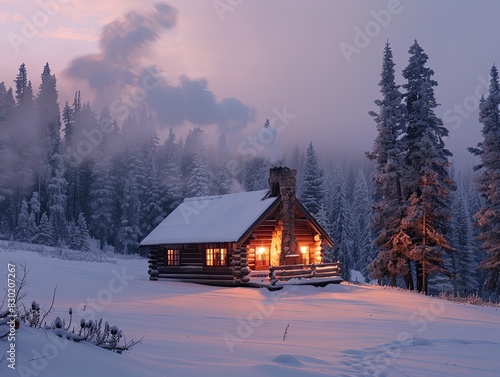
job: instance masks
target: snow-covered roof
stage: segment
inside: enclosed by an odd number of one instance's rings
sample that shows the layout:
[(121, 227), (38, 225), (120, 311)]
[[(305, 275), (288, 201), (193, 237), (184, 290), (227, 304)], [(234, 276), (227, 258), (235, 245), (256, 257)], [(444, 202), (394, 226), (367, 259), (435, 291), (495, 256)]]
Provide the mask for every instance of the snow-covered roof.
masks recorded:
[(254, 191), (215, 196), (192, 198), (187, 198), (141, 242), (141, 246), (165, 244), (220, 242), (237, 242), (255, 222), (278, 198), (274, 197), (268, 198), (269, 190)]

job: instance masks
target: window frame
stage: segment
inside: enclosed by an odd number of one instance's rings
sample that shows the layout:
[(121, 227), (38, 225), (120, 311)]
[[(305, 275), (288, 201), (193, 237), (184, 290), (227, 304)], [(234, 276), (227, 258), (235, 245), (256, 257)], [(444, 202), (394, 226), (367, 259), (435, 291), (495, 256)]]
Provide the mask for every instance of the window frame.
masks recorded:
[(228, 248), (224, 247), (214, 247), (210, 246), (205, 248), (205, 252), (204, 265), (207, 267), (228, 267), (228, 259), (229, 257)]
[(181, 254), (179, 249), (167, 249), (166, 252), (166, 257), (165, 261), (166, 266), (170, 267), (173, 266), (180, 266), (181, 264)]

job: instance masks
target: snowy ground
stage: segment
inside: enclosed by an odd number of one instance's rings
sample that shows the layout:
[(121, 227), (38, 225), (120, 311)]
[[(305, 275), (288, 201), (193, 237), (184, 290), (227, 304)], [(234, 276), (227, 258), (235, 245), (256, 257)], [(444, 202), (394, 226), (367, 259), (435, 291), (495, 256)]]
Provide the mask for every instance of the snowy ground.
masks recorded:
[[(341, 284), (320, 288), (308, 286), (290, 287), (274, 292), (263, 289), (214, 287), (167, 281), (148, 281), (146, 260), (121, 260), (116, 263), (74, 262), (42, 257), (38, 254), (25, 251), (12, 252), (3, 250), (0, 254), (0, 287), (5, 287), (7, 279), (7, 263), (26, 261), (29, 271), (28, 304), (34, 299), (42, 305), (50, 306), (53, 289), (57, 285), (54, 319), (56, 315), (67, 318), (67, 308), (72, 307), (76, 316), (104, 318), (122, 329), (128, 337), (146, 337), (131, 352), (119, 355), (86, 344), (63, 342), (51, 333), (22, 327), (17, 334), (17, 371), (8, 370), (6, 359), (0, 363), (0, 376), (86, 377), (91, 376), (123, 377), (134, 376), (148, 377), (249, 376), (423, 376), (500, 376), (500, 308), (472, 306), (437, 300), (413, 293), (384, 288)], [(0, 360), (7, 351), (7, 342), (0, 341)]]

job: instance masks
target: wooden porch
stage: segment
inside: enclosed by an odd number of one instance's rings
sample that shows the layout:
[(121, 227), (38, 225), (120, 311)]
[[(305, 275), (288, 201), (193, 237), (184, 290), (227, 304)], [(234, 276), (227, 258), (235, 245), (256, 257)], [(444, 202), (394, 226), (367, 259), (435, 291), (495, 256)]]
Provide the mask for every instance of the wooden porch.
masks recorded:
[(340, 262), (335, 263), (313, 264), (301, 264), (276, 266), (270, 267), (268, 271), (253, 271), (250, 275), (250, 281), (244, 285), (256, 287), (266, 287), (269, 289), (279, 289), (286, 285), (310, 285), (323, 287), (329, 284), (338, 284), (342, 282), (340, 267)]

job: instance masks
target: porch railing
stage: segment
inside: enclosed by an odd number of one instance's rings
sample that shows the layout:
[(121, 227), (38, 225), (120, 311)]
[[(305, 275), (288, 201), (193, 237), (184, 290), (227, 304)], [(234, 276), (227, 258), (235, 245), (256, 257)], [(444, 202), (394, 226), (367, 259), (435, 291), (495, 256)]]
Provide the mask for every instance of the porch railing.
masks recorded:
[(340, 262), (333, 262), (335, 263), (314, 264), (302, 265), (304, 264), (296, 265), (286, 265), (270, 267), (269, 270), (269, 275), (271, 282), (283, 281), (287, 281), (294, 278), (340, 278)]

